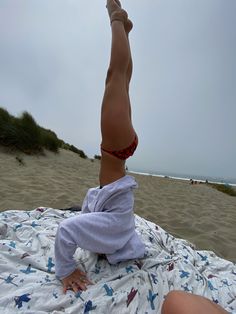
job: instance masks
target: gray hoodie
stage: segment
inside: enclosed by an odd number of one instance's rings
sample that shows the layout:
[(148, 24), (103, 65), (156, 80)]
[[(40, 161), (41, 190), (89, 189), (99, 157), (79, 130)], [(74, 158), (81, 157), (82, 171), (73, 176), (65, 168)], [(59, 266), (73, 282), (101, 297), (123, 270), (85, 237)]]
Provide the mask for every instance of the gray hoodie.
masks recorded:
[(141, 240), (135, 231), (135, 226), (133, 209), (134, 201), (133, 189), (138, 187), (133, 177), (126, 175), (120, 179), (105, 186), (101, 189), (98, 187), (89, 189), (84, 200), (81, 213), (77, 216), (66, 219), (59, 225), (56, 237), (55, 246), (55, 264), (56, 276), (60, 279), (67, 277), (77, 268), (73, 255), (78, 247), (100, 254), (105, 254), (109, 263), (114, 264), (126, 260), (140, 258), (144, 256), (145, 247)]

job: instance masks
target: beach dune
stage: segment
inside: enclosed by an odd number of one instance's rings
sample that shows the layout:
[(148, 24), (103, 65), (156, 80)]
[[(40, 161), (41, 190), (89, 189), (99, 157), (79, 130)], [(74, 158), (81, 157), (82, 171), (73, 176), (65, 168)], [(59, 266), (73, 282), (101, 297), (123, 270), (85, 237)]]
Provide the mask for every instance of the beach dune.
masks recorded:
[[(135, 213), (157, 224), (175, 236), (191, 241), (197, 248), (211, 250), (221, 257), (236, 262), (236, 234), (235, 230), (236, 220), (236, 198), (222, 193), (204, 184), (191, 185), (188, 181), (163, 178), (148, 175), (130, 174), (135, 177), (140, 187), (135, 192)], [(19, 153), (8, 153), (1, 147), (0, 154), (0, 211), (14, 209), (30, 210), (42, 206), (62, 209), (74, 206), (82, 205), (83, 199), (88, 189), (98, 185), (99, 160), (82, 159), (72, 151), (60, 150), (59, 155), (47, 151), (44, 156), (26, 155)]]

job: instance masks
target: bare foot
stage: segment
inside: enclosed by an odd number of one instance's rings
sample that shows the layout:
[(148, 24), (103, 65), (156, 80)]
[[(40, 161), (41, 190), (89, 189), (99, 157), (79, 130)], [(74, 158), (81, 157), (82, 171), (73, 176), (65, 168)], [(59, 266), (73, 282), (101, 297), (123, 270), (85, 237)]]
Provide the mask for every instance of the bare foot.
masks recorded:
[(127, 19), (124, 25), (127, 36), (132, 29), (133, 27), (133, 24), (131, 20), (129, 19)]
[[(128, 18), (124, 25), (125, 29), (125, 30), (128, 36), (129, 33), (132, 29), (133, 28), (133, 24), (131, 20), (129, 19)], [(114, 0), (120, 8), (122, 8), (121, 3), (119, 0)]]
[(122, 8), (121, 3), (119, 0), (114, 0), (120, 8)]
[[(111, 21), (116, 19), (117, 18), (112, 18), (112, 14), (116, 11), (122, 10), (124, 12), (122, 9), (121, 2), (118, 0), (107, 0), (107, 6), (108, 11)], [(127, 36), (132, 29), (133, 27), (133, 24), (131, 20), (125, 17), (126, 14), (124, 14), (124, 25)]]
[(111, 19), (112, 13), (114, 13), (116, 11), (121, 11), (121, 8), (120, 1), (118, 5), (117, 0), (116, 1), (114, 0), (107, 0), (107, 3), (106, 8), (107, 8), (110, 19)]

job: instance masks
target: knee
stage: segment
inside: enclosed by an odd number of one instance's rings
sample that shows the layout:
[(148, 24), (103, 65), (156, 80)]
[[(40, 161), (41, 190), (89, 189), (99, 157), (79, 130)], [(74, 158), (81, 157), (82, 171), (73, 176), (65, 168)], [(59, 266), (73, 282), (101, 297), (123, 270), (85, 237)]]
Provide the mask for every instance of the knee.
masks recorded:
[(69, 238), (69, 232), (70, 228), (69, 224), (68, 219), (65, 219), (61, 222), (60, 223), (57, 230), (57, 235), (61, 238), (59, 239)]
[(106, 85), (110, 82), (112, 74), (112, 71), (110, 67), (107, 72), (106, 79), (106, 83), (105, 81)]
[(58, 234), (60, 234), (61, 239), (66, 239), (69, 241), (75, 242), (74, 241), (74, 234), (78, 234), (78, 230), (80, 227), (80, 223), (79, 225), (78, 220), (80, 216), (77, 216), (73, 217), (67, 218), (60, 222), (60, 223), (58, 227)]
[(125, 70), (122, 69), (122, 67), (115, 68), (115, 67), (110, 66), (107, 72), (105, 84), (108, 85), (111, 81), (115, 80), (118, 81), (116, 80), (121, 80), (125, 79)]
[(183, 300), (185, 293), (181, 291), (172, 291), (168, 293), (163, 303), (162, 307), (161, 314), (182, 314), (186, 313), (183, 311)]

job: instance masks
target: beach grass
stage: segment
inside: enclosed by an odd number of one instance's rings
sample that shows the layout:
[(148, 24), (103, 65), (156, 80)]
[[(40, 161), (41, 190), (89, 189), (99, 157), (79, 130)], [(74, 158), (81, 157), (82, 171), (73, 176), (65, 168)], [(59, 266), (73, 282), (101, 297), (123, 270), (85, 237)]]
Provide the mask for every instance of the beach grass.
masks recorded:
[(94, 155), (94, 159), (101, 160), (101, 156), (99, 155)]
[(222, 184), (212, 183), (208, 183), (208, 185), (217, 190), (231, 196), (236, 196), (236, 190), (231, 187), (230, 185)]
[(43, 150), (46, 149), (55, 153), (58, 153), (60, 148), (73, 151), (73, 152), (78, 154), (82, 158), (87, 158), (86, 154), (81, 150), (72, 145), (69, 144), (58, 138), (55, 132), (51, 131), (50, 129), (46, 129), (38, 125), (32, 115), (25, 111), (20, 117), (15, 117), (9, 113), (6, 109), (0, 107), (0, 145), (7, 147), (9, 150), (14, 151), (12, 150), (20, 151), (26, 154), (34, 154), (43, 153)]

